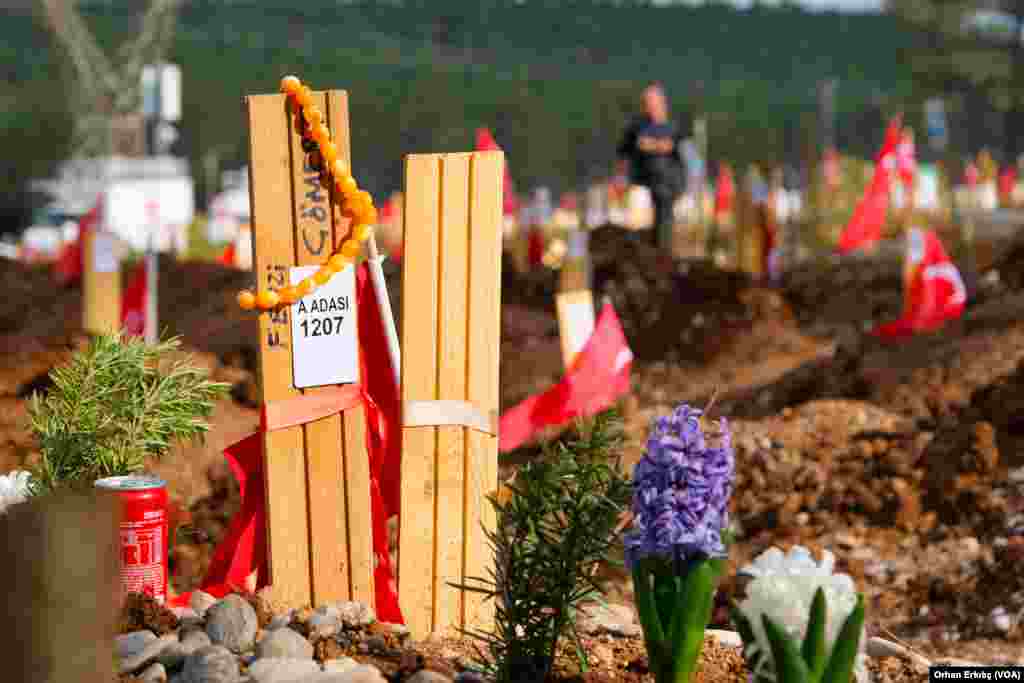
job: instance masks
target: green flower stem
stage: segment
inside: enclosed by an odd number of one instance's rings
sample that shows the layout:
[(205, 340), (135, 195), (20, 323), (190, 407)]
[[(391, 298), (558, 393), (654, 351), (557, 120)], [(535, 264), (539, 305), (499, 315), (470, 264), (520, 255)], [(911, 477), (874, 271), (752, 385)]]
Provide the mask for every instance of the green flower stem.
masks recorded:
[(656, 565), (654, 560), (644, 560), (636, 564), (633, 573), (636, 603), (648, 653), (649, 667), (658, 683), (688, 683), (697, 668), (706, 627), (711, 617), (716, 586), (724, 567), (724, 560), (704, 559), (695, 564), (684, 577), (677, 577), (665, 566)]
[(672, 628), (673, 658), (672, 683), (687, 683), (696, 671), (707, 625), (711, 619), (717, 582), (724, 568), (723, 560), (704, 559), (691, 569), (683, 579), (682, 591), (677, 606)]

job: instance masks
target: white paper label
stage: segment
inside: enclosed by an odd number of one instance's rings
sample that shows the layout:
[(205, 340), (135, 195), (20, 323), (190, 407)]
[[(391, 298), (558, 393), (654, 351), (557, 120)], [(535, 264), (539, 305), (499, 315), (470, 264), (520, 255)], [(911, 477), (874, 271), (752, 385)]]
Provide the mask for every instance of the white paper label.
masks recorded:
[[(329, 282), (290, 307), (292, 327), (294, 384), (297, 389), (328, 385), (354, 383), (359, 381), (359, 376), (355, 289), (355, 267), (351, 266), (334, 275)], [(295, 286), (303, 279), (311, 276), (319, 270), (319, 265), (290, 268), (290, 283)]]
[(113, 235), (100, 232), (96, 232), (93, 238), (93, 268), (95, 273), (108, 273), (117, 272), (118, 268), (118, 261), (116, 252), (117, 246)]
[(564, 314), (566, 318), (565, 328), (569, 337), (567, 346), (570, 359), (575, 358), (593, 334), (595, 327), (595, 315), (593, 306), (590, 300), (568, 304), (564, 308)]

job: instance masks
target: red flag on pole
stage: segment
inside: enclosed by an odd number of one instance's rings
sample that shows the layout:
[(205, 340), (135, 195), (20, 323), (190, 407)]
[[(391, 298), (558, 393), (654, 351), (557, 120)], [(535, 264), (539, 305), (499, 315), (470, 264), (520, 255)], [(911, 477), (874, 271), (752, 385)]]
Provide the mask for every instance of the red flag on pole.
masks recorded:
[[(366, 417), (371, 477), (371, 509), (375, 563), (375, 608), (380, 620), (391, 623), (404, 623), (399, 607), (397, 591), (388, 551), (387, 518), (398, 513), (401, 434), (398, 391), (391, 368), (386, 335), (366, 262), (357, 269), (357, 305), (361, 384), (345, 398), (341, 410), (362, 402)], [(268, 585), (266, 534), (266, 504), (263, 484), (261, 432), (274, 427), (268, 424), (265, 408), (261, 421), (261, 431), (253, 434), (225, 450), (225, 455), (239, 483), (242, 500), (241, 508), (233, 519), (226, 535), (216, 549), (202, 589), (215, 597), (247, 588), (253, 572), (257, 572), (255, 590)], [(190, 594), (182, 594), (169, 601), (173, 606), (188, 605)]]
[(499, 451), (504, 452), (514, 450), (530, 440), (545, 427), (562, 425), (577, 417), (592, 416), (612, 406), (617, 399), (630, 391), (630, 371), (633, 358), (619, 320), (610, 303), (606, 303), (600, 313), (593, 333), (560, 383), (541, 394), (531, 396), (501, 416), (499, 428)]
[(146, 260), (142, 259), (136, 268), (131, 280), (122, 295), (121, 306), (121, 326), (129, 336), (141, 336), (145, 334), (148, 291), (147, 286), (147, 273)]
[(858, 204), (851, 219), (840, 236), (838, 251), (843, 254), (870, 246), (881, 240), (881, 234), (887, 211), (893, 173), (897, 169), (896, 150), (902, 138), (898, 116), (890, 122), (883, 146), (877, 158), (872, 180)]
[(966, 289), (958, 270), (950, 259), (935, 232), (913, 229), (908, 232), (908, 241), (904, 312), (901, 319), (875, 327), (871, 334), (888, 339), (904, 338), (918, 332), (930, 332), (941, 328), (947, 321), (957, 319), (962, 315), (966, 302)]
[(233, 268), (237, 267), (236, 258), (236, 250), (235, 243), (233, 242), (225, 247), (218, 259), (219, 262), (224, 266)]
[(718, 183), (716, 190), (715, 205), (715, 213), (716, 217), (720, 217), (731, 212), (733, 205), (736, 190), (731, 167), (727, 164), (720, 164)]
[(84, 252), (83, 245), (87, 234), (96, 229), (101, 216), (104, 196), (100, 195), (92, 209), (83, 216), (79, 223), (78, 235), (75, 241), (61, 246), (57, 261), (54, 265), (55, 278), (60, 286), (70, 286), (76, 283), (82, 276), (84, 265)]
[[(514, 191), (514, 187), (506, 159), (504, 174), (503, 192), (504, 196), (504, 207), (503, 212), (505, 216), (514, 216), (518, 213), (519, 203)], [(501, 151), (489, 128), (483, 127), (476, 130), (476, 151)]]

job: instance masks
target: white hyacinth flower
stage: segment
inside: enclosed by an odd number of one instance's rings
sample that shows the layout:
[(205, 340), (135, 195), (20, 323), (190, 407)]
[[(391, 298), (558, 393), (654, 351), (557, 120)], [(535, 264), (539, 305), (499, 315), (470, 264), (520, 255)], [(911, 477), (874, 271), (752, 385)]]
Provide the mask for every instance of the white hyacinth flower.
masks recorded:
[(25, 471), (14, 471), (6, 475), (0, 475), (0, 514), (4, 513), (9, 506), (23, 502), (28, 498), (28, 485), (30, 474)]
[[(770, 643), (763, 625), (762, 616), (766, 615), (800, 646), (805, 638), (813, 600), (818, 587), (823, 590), (826, 603), (826, 617), (825, 634), (828, 652), (832, 651), (843, 625), (856, 606), (857, 591), (852, 578), (845, 574), (834, 574), (834, 555), (824, 550), (821, 562), (816, 562), (807, 547), (796, 546), (787, 554), (774, 547), (761, 554), (750, 564), (740, 569), (739, 574), (754, 577), (747, 589), (747, 597), (738, 605), (754, 632), (756, 643), (748, 648), (748, 656), (763, 653), (755, 673), (771, 680), (775, 680)], [(865, 638), (862, 630), (859, 643), (860, 653), (857, 658), (855, 672), (858, 681), (866, 680)]]

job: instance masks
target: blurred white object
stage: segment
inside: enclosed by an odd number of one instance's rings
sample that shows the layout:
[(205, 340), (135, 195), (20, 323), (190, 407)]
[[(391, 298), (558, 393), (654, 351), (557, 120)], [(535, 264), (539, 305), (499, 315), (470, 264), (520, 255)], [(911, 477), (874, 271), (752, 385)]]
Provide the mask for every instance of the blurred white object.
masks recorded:
[(235, 264), (237, 268), (244, 270), (252, 270), (252, 233), (250, 225), (246, 224), (238, 230), (234, 241), (235, 247)]
[(652, 227), (654, 222), (654, 213), (653, 200), (649, 189), (644, 186), (634, 185), (629, 188), (626, 201), (627, 207), (627, 225), (630, 229), (638, 230)]
[(7, 508), (18, 503), (24, 502), (28, 497), (28, 485), (30, 478), (30, 474), (26, 471), (14, 471), (6, 475), (0, 475), (0, 514), (6, 512)]
[(37, 258), (46, 260), (56, 258), (62, 242), (61, 230), (53, 226), (44, 226), (38, 225), (28, 227), (22, 235), (21, 244), (25, 253), (32, 256), (32, 260)]
[(998, 193), (995, 181), (990, 181), (979, 185), (979, 208), (986, 211), (995, 211), (998, 207)]

